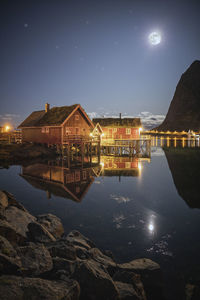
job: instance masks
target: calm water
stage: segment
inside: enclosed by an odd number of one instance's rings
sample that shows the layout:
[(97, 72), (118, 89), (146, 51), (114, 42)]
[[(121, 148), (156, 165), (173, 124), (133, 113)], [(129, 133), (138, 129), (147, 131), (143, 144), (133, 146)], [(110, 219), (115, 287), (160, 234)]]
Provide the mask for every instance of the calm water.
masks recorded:
[(0, 169), (0, 189), (8, 190), (33, 214), (52, 213), (61, 218), (66, 232), (76, 229), (94, 241), (99, 248), (111, 250), (118, 261), (124, 262), (140, 257), (148, 257), (158, 262), (163, 269), (167, 288), (168, 299), (184, 299), (182, 295), (185, 279), (194, 276), (195, 272), (199, 273), (200, 265), (200, 241), (199, 237), (200, 219), (200, 150), (191, 148), (169, 148), (165, 151), (158, 147), (153, 147), (151, 159), (110, 158), (106, 157), (101, 157), (101, 164), (93, 167), (78, 167), (69, 169), (62, 167), (61, 162), (38, 163), (24, 167), (18, 166), (12, 166), (8, 169)]

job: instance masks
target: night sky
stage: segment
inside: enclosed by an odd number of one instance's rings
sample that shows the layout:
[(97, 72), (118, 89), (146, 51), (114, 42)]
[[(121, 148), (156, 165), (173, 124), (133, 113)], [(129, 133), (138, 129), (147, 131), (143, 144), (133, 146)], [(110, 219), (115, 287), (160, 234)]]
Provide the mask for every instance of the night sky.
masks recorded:
[[(99, 1), (75, 0), (45, 0), (9, 1), (1, 0), (0, 11), (0, 124), (10, 122), (17, 126), (31, 111), (44, 109), (46, 101), (52, 106), (60, 106), (80, 103), (91, 116), (116, 115), (120, 112), (124, 115), (150, 117), (155, 120), (166, 114), (180, 76), (194, 60), (200, 59), (200, 1), (140, 0), (103, 0)], [(155, 31), (161, 35), (161, 43), (152, 46), (148, 38), (149, 34)]]

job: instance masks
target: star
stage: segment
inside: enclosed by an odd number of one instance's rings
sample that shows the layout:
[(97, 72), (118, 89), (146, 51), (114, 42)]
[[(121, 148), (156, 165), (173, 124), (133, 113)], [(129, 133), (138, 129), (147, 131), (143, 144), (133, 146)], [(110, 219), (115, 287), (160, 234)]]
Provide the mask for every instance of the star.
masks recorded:
[(28, 24), (26, 23), (24, 23), (24, 27), (27, 28), (28, 26)]

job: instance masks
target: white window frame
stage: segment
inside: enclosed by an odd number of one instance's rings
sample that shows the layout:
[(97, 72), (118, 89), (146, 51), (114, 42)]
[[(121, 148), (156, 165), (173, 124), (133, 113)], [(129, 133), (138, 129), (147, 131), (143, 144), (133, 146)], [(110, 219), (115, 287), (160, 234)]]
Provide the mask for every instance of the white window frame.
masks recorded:
[(126, 135), (130, 135), (131, 133), (131, 128), (126, 128)]

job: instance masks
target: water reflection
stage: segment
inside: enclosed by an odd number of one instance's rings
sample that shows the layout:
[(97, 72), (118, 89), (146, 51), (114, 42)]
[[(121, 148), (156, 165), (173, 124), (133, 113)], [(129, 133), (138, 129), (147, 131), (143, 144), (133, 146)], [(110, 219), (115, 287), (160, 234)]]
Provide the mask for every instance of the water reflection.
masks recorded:
[(153, 136), (151, 139), (151, 146), (154, 147), (165, 147), (169, 148), (174, 147), (174, 148), (179, 147), (186, 148), (184, 147), (192, 148), (196, 147), (200, 147), (200, 139), (198, 138), (192, 138), (188, 139), (187, 137), (183, 136), (184, 137), (172, 136)]
[(64, 160), (50, 161), (42, 163), (37, 163), (27, 166), (21, 168), (21, 175), (29, 184), (38, 189), (46, 191), (47, 195), (47, 198), (51, 198), (51, 194), (64, 198), (71, 199), (78, 202), (81, 202), (92, 184), (95, 177), (101, 177), (99, 176), (108, 177), (113, 176), (118, 177), (120, 182), (121, 176), (131, 176), (133, 177), (140, 176), (142, 168), (141, 163), (141, 159), (130, 157), (111, 157), (103, 156), (99, 164), (96, 162), (90, 165), (80, 164), (69, 165), (67, 161)]
[(29, 183), (34, 187), (38, 189), (45, 190), (47, 193), (47, 197), (50, 198), (52, 194), (61, 197), (71, 199), (75, 201), (80, 202), (83, 198), (94, 180), (93, 172), (91, 167), (67, 168), (63, 162), (50, 161), (47, 163), (38, 163), (24, 167), (22, 167), (21, 176)]
[(165, 155), (173, 178), (174, 183), (179, 194), (186, 203), (192, 208), (200, 208), (199, 186), (200, 182), (200, 149), (196, 148), (167, 148), (169, 149), (164, 148)]

